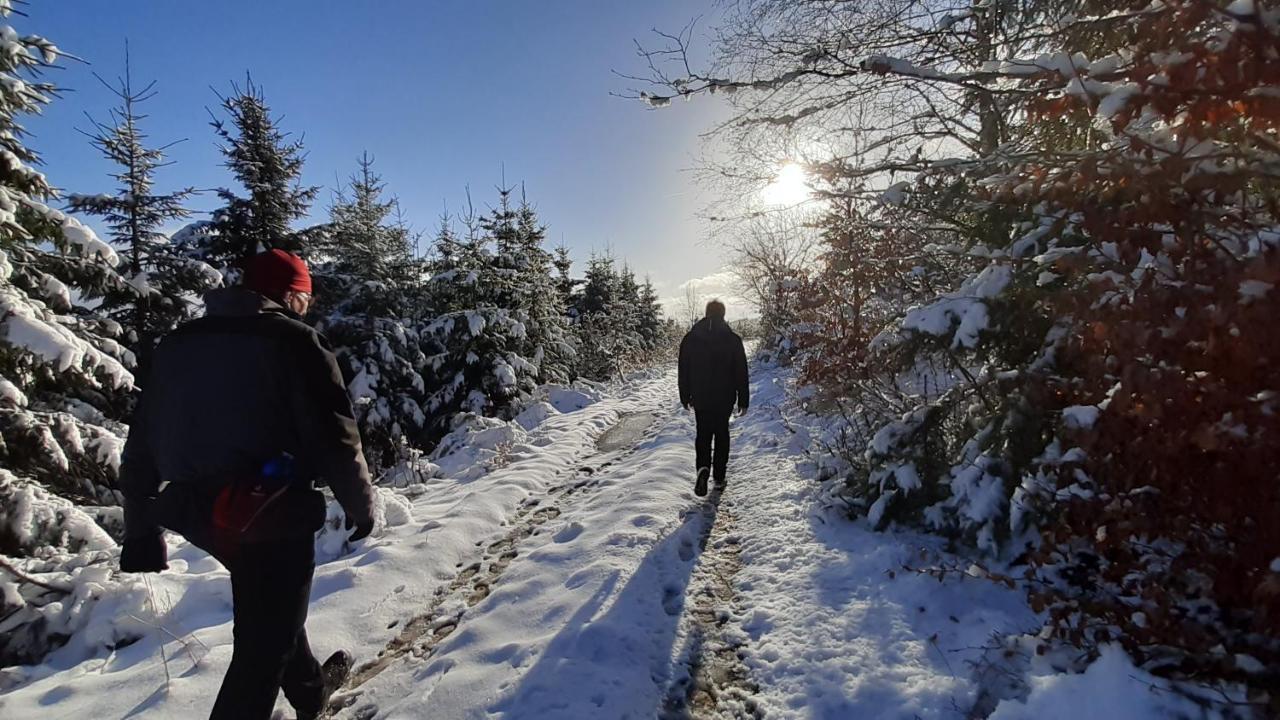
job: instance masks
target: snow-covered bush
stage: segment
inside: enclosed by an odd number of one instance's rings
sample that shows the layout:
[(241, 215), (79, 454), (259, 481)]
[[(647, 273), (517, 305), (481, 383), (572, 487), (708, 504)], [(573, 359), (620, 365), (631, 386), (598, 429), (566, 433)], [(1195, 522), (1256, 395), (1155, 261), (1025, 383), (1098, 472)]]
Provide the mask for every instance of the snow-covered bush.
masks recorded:
[(115, 543), (111, 536), (95, 521), (94, 517), (69, 501), (50, 493), (35, 483), (21, 479), (8, 471), (0, 470), (0, 553), (11, 556), (32, 555), (45, 548), (53, 548), (74, 553), (86, 550), (102, 550), (114, 547)]
[(102, 550), (72, 554), (52, 552), (41, 557), (12, 562), (0, 557), (6, 567), (0, 568), (0, 666), (36, 664), (54, 649), (67, 647), (65, 659), (72, 662), (127, 645), (153, 629), (142, 616), (155, 614), (148, 610), (148, 592), (138, 577), (122, 576), (116, 568), (116, 552)]
[[(112, 603), (100, 603), (104, 597), (122, 590), (113, 570), (116, 542), (88, 511), (43, 489), (40, 485), (0, 469), (0, 666), (38, 662), (47, 652), (63, 645), (70, 637), (88, 626), (93, 615), (110, 617)], [(109, 645), (126, 637), (121, 636), (105, 642)], [(81, 639), (93, 645), (95, 639)]]

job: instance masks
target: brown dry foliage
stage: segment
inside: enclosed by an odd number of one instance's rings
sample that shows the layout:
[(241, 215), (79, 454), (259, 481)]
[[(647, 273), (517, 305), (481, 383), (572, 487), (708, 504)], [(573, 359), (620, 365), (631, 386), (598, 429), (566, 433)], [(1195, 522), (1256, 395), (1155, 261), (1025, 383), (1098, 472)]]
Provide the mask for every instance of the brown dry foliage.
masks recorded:
[[(1021, 167), (1016, 181), (1032, 181), (1037, 200), (1077, 215), (1079, 232), (1095, 247), (1113, 243), (1112, 263), (1103, 269), (1077, 256), (1061, 259), (1055, 269), (1068, 278), (1064, 288), (1045, 299), (1058, 315), (1075, 317), (1078, 330), (1065, 348), (1057, 377), (1045, 380), (1064, 404), (1104, 403), (1097, 425), (1073, 438), (1090, 455), (1085, 467), (1099, 490), (1094, 498), (1073, 500), (1046, 530), (1046, 543), (1035, 559), (1041, 566), (1087, 565), (1072, 589), (1037, 594), (1036, 603), (1050, 608), (1059, 634), (1073, 641), (1120, 639), (1140, 661), (1176, 656), (1175, 675), (1237, 679), (1268, 690), (1276, 703), (1280, 660), (1280, 577), (1268, 567), (1280, 554), (1280, 259), (1274, 246), (1258, 239), (1280, 227), (1274, 169), (1280, 158), (1280, 100), (1256, 89), (1280, 86), (1280, 42), (1262, 23), (1235, 25), (1216, 2), (1187, 0), (1145, 20), (1130, 67), (1111, 81), (1134, 82), (1140, 89), (1110, 123), (1129, 145)], [(1064, 94), (1029, 103), (1032, 121), (1094, 111), (1097, 101)], [(1228, 653), (1252, 654), (1274, 670), (1249, 679), (1213, 648), (1220, 646)], [(1143, 125), (1155, 115), (1169, 125), (1166, 137), (1153, 142)], [(1160, 258), (1139, 281), (1129, 275), (1144, 257)], [(1204, 140), (1213, 141), (1214, 172), (1204, 172)], [(1267, 290), (1255, 296), (1241, 291), (1248, 281)], [(1104, 269), (1118, 272), (1110, 279), (1093, 275)], [(1184, 61), (1167, 62), (1173, 52)]]

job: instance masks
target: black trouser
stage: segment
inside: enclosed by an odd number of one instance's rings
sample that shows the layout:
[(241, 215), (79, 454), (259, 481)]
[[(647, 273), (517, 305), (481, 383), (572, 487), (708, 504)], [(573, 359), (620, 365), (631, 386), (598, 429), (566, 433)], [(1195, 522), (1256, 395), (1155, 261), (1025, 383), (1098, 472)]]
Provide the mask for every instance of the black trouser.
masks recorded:
[(314, 564), (313, 538), (309, 535), (302, 538), (240, 546), (232, 558), (219, 558), (230, 568), (234, 606), (234, 649), (231, 663), (220, 690), (211, 717), (215, 720), (267, 720), (271, 715), (280, 689), (299, 714), (318, 714), (323, 697), (323, 681), (320, 665), (311, 652), (304, 626), (307, 615)]
[[(716, 480), (721, 481), (725, 479), (730, 450), (730, 440), (729, 423), (733, 408), (731, 403), (727, 407), (715, 406), (708, 408), (695, 407), (697, 431), (695, 444), (696, 464), (697, 469), (711, 466)], [(714, 459), (712, 446), (714, 441)]]

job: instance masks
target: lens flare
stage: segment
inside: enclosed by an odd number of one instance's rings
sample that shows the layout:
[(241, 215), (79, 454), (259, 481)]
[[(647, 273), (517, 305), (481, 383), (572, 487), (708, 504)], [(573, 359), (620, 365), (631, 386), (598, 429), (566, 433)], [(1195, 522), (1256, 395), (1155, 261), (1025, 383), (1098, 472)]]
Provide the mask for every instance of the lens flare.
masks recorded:
[(774, 181), (762, 189), (760, 195), (763, 202), (769, 205), (781, 205), (786, 206), (797, 205), (811, 198), (811, 193), (807, 180), (807, 174), (801, 166), (793, 162), (788, 162), (781, 167)]

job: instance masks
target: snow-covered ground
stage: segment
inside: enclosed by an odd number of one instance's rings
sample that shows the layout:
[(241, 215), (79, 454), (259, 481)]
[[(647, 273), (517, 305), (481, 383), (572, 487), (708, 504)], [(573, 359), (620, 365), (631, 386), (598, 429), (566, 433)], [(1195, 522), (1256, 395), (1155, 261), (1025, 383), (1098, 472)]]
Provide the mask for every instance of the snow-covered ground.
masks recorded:
[[(938, 562), (939, 542), (913, 534), (877, 533), (826, 513), (817, 486), (795, 470), (799, 450), (782, 420), (784, 374), (756, 368), (753, 410), (735, 423), (736, 448), (727, 489), (703, 500), (691, 492), (693, 418), (676, 405), (674, 370), (654, 372), (597, 401), (565, 391), (512, 424), (485, 428), (442, 465), (448, 477), (385, 495), (385, 524), (372, 538), (350, 548), (334, 532), (321, 535), (309, 630), (317, 656), (348, 647), (364, 666), (340, 697), (337, 718), (648, 718), (652, 717), (965, 718), (980, 693), (972, 667), (995, 633), (1031, 631), (1040, 625), (1019, 592), (957, 574), (942, 580), (905, 569)], [(193, 718), (206, 716), (231, 655), (230, 590), (225, 571), (204, 554), (171, 537), (171, 570), (146, 579), (146, 606), (132, 611), (125, 601), (86, 632), (106, 633), (112, 623), (142, 627), (145, 639), (113, 652), (85, 653), (92, 644), (81, 639), (20, 674), (0, 700), (0, 718)], [(1085, 675), (1035, 677), (1029, 698), (999, 704), (999, 718), (1079, 717), (1063, 699), (1089, 695), (1093, 717), (1165, 717), (1156, 683), (1111, 651)]]

